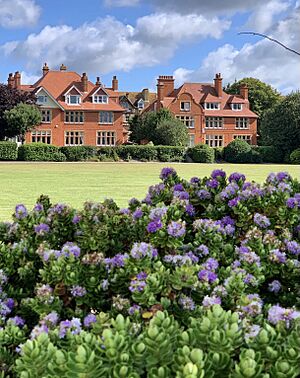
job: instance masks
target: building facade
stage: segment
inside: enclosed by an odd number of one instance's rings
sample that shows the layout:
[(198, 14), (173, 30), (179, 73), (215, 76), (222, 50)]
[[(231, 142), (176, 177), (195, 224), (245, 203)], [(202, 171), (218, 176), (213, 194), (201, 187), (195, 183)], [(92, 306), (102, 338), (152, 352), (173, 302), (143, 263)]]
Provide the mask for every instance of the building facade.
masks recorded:
[(249, 109), (248, 90), (246, 86), (241, 86), (239, 95), (230, 95), (223, 91), (221, 74), (216, 74), (214, 84), (210, 83), (186, 83), (175, 89), (173, 76), (159, 76), (157, 86), (157, 100), (148, 106), (144, 111), (154, 111), (163, 108), (167, 108), (179, 119), (185, 124), (189, 131), (190, 142), (190, 146), (201, 143), (205, 143), (212, 147), (224, 147), (233, 140), (237, 138), (244, 140), (253, 145), (257, 144), (257, 115)]
[(10, 74), (8, 80), (8, 85), (19, 89), (33, 92), (37, 98), (37, 103), (40, 108), (42, 116), (42, 123), (32, 131), (26, 134), (26, 143), (37, 142), (41, 142), (58, 146), (78, 146), (83, 145), (106, 146), (112, 146), (125, 143), (128, 139), (128, 131), (124, 126), (124, 110), (119, 103), (118, 80), (113, 76), (111, 88), (107, 88), (101, 83), (99, 77), (95, 83), (89, 81), (85, 72), (81, 75), (75, 72), (68, 71), (64, 65), (61, 66), (59, 71), (51, 71), (45, 63), (43, 70), (43, 75), (34, 85), (21, 85), (21, 73)]

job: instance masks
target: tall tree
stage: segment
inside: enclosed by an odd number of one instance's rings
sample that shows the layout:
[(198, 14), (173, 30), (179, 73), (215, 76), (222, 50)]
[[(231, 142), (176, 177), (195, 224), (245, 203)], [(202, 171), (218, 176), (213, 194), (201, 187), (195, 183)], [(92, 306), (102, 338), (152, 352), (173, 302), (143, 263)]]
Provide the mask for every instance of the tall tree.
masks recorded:
[(12, 137), (11, 133), (9, 132), (9, 128), (6, 120), (4, 117), (4, 112), (13, 108), (19, 103), (30, 104), (32, 105), (36, 103), (36, 96), (29, 92), (24, 92), (14, 88), (10, 88), (8, 85), (0, 83), (0, 140), (2, 140), (6, 137)]
[(176, 119), (165, 119), (160, 122), (156, 130), (156, 144), (171, 146), (187, 146), (189, 138), (189, 134), (186, 126), (180, 120)]

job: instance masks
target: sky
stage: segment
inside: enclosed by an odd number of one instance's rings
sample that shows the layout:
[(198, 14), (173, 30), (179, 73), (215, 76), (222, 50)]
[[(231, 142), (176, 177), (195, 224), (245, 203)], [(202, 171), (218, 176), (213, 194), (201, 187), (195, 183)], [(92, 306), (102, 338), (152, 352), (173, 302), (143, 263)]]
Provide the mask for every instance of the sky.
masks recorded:
[(41, 67), (46, 61), (51, 69), (58, 69), (63, 62), (70, 70), (80, 73), (85, 72), (93, 82), (98, 75), (105, 85), (110, 87), (112, 75), (118, 75), (120, 91), (137, 91), (145, 88), (156, 89), (156, 78), (160, 75), (174, 75), (176, 87), (185, 82), (212, 82), (216, 72), (220, 72), (226, 84), (245, 77), (254, 77), (266, 82), (284, 94), (300, 89), (300, 57), (265, 39), (251, 35), (238, 35), (242, 31), (251, 31), (265, 34), (279, 40), (290, 48), (300, 51), (300, 0), (290, 0), (106, 0), (0, 0), (0, 82), (6, 82), (8, 73), (18, 71), (22, 72), (22, 84), (33, 84), (41, 75)]

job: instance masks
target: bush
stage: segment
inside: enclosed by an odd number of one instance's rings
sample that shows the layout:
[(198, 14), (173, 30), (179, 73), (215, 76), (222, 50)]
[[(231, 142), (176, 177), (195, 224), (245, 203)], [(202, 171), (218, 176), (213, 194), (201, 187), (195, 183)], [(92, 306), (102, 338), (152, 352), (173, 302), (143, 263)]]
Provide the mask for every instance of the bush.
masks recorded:
[(295, 150), (290, 154), (290, 162), (293, 164), (300, 164), (300, 148), (299, 148)]
[(144, 200), (130, 199), (128, 208), (120, 209), (112, 199), (100, 203), (86, 202), (80, 211), (61, 203), (53, 205), (48, 197), (41, 195), (31, 212), (22, 204), (17, 205), (11, 222), (0, 222), (0, 376), (13, 378), (22, 377), (133, 377), (215, 377), (234, 378), (300, 377), (300, 315), (299, 310), (300, 266), (300, 183), (284, 172), (270, 174), (263, 185), (247, 181), (243, 174), (233, 172), (227, 179), (225, 171), (215, 169), (209, 177), (195, 177), (188, 181), (179, 177), (173, 168), (164, 168), (161, 173), (161, 182), (150, 187)]
[(18, 155), (17, 150), (17, 143), (5, 141), (0, 141), (0, 160), (16, 160)]
[(174, 146), (156, 146), (157, 153), (158, 159), (159, 160), (163, 162), (168, 162), (166, 161), (173, 162), (179, 162), (184, 161), (186, 152), (186, 147)]
[(152, 161), (157, 159), (157, 150), (155, 146), (141, 145), (124, 145), (116, 147), (116, 151), (119, 157), (124, 160), (132, 160), (130, 159), (145, 161)]
[(108, 146), (109, 147), (100, 147), (97, 152), (99, 160), (102, 161), (118, 161), (119, 159), (116, 149), (116, 147), (112, 147)]
[(60, 152), (58, 147), (42, 143), (31, 143), (23, 145), (18, 148), (18, 160), (25, 161), (66, 161), (65, 156)]
[(281, 150), (275, 147), (271, 146), (253, 146), (252, 149), (257, 152), (258, 152), (261, 157), (262, 162), (267, 163), (282, 163), (283, 161), (283, 154)]
[(66, 156), (66, 160), (69, 161), (83, 161), (87, 160), (92, 157), (94, 157), (97, 155), (97, 151), (96, 147), (92, 146), (66, 146), (64, 147), (60, 147), (60, 152), (61, 152)]
[(188, 150), (188, 154), (192, 159), (194, 162), (199, 163), (214, 163), (215, 159), (215, 154), (214, 149), (205, 144), (198, 144)]
[(216, 147), (218, 148), (214, 148), (215, 156), (215, 161), (220, 161), (224, 160), (224, 148), (222, 147)]
[(251, 147), (248, 143), (244, 141), (239, 139), (235, 139), (227, 145), (224, 149), (224, 157), (227, 162), (234, 163), (250, 163), (252, 159)]

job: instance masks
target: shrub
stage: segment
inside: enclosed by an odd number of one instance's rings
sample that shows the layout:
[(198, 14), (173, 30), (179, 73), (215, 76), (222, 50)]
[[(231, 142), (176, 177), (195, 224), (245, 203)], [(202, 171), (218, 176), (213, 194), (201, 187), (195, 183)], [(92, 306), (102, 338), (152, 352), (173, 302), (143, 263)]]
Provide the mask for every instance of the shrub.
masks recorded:
[(261, 157), (263, 163), (282, 163), (283, 161), (283, 154), (281, 150), (273, 146), (253, 146), (252, 149), (257, 152), (258, 152)]
[(239, 139), (235, 139), (227, 145), (224, 149), (224, 157), (227, 162), (234, 163), (247, 163), (251, 162), (252, 156), (251, 151), (251, 147), (248, 143), (244, 141)]
[(170, 162), (179, 162), (184, 161), (185, 157), (186, 149), (186, 147), (174, 146), (156, 146), (157, 153), (158, 157), (158, 160), (165, 162), (169, 161)]
[(100, 203), (86, 202), (83, 209), (77, 210), (61, 203), (53, 205), (48, 197), (41, 196), (31, 212), (22, 204), (17, 205), (11, 222), (0, 222), (0, 357), (1, 377), (151, 377), (222, 377), (226, 378), (259, 377), (298, 377), (300, 373), (300, 315), (299, 311), (300, 219), (300, 183), (284, 172), (270, 174), (263, 185), (247, 181), (242, 173), (232, 173), (227, 179), (225, 171), (215, 169), (209, 177), (195, 177), (188, 181), (179, 177), (173, 168), (164, 168), (161, 173), (161, 182), (150, 187), (144, 200), (130, 199), (128, 208), (120, 209), (111, 199)]
[(0, 160), (16, 160), (18, 155), (17, 150), (17, 143), (14, 142), (0, 141)]
[(116, 151), (119, 157), (124, 160), (132, 160), (130, 159), (145, 161), (149, 161), (156, 160), (157, 158), (157, 150), (155, 146), (141, 145), (123, 145), (118, 147), (117, 146)]
[(295, 150), (290, 154), (290, 162), (293, 164), (300, 164), (300, 148), (299, 148)]
[(66, 146), (60, 148), (60, 152), (61, 152), (66, 156), (66, 160), (69, 161), (83, 161), (88, 160), (88, 159), (97, 155), (97, 151), (96, 147), (92, 146)]
[(99, 160), (102, 161), (118, 161), (119, 159), (116, 149), (116, 147), (112, 147), (106, 146), (108, 147), (100, 147), (97, 152)]
[(42, 143), (31, 143), (23, 145), (18, 148), (18, 160), (27, 161), (66, 161), (65, 157), (61, 152), (60, 154), (59, 148), (55, 146)]
[(195, 146), (191, 148), (190, 148), (188, 153), (194, 162), (199, 163), (213, 163), (215, 160), (215, 154), (214, 149), (205, 144), (199, 144)]
[(222, 147), (216, 147), (218, 148), (214, 148), (215, 156), (215, 161), (220, 161), (224, 160), (224, 148)]

